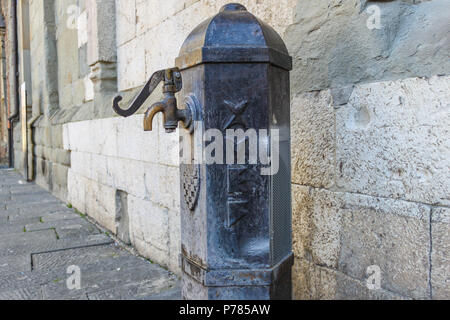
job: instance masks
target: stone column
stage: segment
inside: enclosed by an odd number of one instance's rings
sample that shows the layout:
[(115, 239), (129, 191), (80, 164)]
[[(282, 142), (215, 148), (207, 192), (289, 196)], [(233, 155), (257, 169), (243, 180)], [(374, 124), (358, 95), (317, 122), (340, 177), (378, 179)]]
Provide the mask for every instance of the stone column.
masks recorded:
[(94, 84), (94, 94), (95, 116), (101, 115), (110, 110), (110, 105), (111, 98), (117, 91), (117, 76), (116, 63), (117, 61), (116, 38), (115, 0), (94, 0), (87, 2), (88, 20), (88, 63), (91, 68), (91, 75), (90, 77)]

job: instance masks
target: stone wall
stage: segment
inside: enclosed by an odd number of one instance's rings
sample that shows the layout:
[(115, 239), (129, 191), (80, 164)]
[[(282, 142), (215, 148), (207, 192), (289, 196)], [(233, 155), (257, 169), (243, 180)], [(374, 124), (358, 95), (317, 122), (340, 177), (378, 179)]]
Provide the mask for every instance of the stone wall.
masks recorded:
[[(450, 115), (449, 110), (450, 62), (446, 56), (450, 45), (446, 13), (450, 8), (448, 2), (439, 0), (429, 1), (316, 1), (298, 2), (294, 22), (285, 33), (285, 39), (294, 58), (294, 69), (292, 73), (293, 191), (294, 250), (296, 257), (294, 277), (294, 294), (297, 299), (332, 299), (355, 298), (371, 299), (450, 298), (450, 267), (448, 258), (443, 253), (448, 247), (450, 226), (447, 217), (450, 195), (450, 146), (449, 141)], [(369, 290), (366, 281), (371, 276), (370, 266), (378, 266), (381, 271), (381, 290)], [(380, 14), (379, 29), (371, 27), (371, 17), (377, 9)]]
[[(450, 81), (448, 1), (282, 0), (247, 0), (241, 2), (253, 13), (274, 27), (284, 39), (294, 60), (291, 82), (292, 101), (293, 235), (296, 260), (293, 279), (295, 299), (367, 298), (371, 299), (450, 298), (450, 262), (447, 256), (450, 240), (450, 160), (449, 130), (450, 126), (449, 91)], [(52, 1), (30, 0), (32, 109), (35, 176), (37, 182), (97, 221), (124, 241), (132, 244), (143, 255), (177, 272), (180, 246), (178, 148), (178, 134), (166, 134), (161, 126), (161, 118), (156, 119), (154, 132), (143, 132), (141, 114), (124, 119), (113, 116), (110, 99), (120, 91), (126, 106), (154, 71), (173, 66), (181, 44), (195, 26), (218, 11), (228, 1), (192, 0), (88, 0)], [(369, 290), (366, 284), (367, 268), (375, 265), (381, 269), (381, 290)], [(156, 93), (147, 103), (155, 102), (161, 97)]]

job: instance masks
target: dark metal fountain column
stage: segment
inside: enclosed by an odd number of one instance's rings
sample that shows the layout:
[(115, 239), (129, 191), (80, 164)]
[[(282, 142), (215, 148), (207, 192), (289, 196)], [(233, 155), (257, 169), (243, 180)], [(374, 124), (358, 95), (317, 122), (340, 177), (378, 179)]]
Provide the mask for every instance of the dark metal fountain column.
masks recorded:
[[(289, 72), (292, 68), (292, 61), (281, 38), (271, 27), (257, 19), (240, 4), (230, 4), (223, 7), (220, 13), (199, 25), (186, 40), (176, 61), (176, 66), (181, 72), (183, 83), (182, 97), (188, 102), (197, 101), (200, 113), (192, 120), (201, 120), (203, 130), (218, 129), (225, 136), (228, 129), (279, 130), (279, 169), (275, 175), (261, 175), (262, 164), (198, 164), (186, 162), (181, 164), (181, 214), (182, 252), (181, 256), (183, 297), (187, 299), (291, 299), (291, 269), (293, 262), (291, 242), (290, 131), (290, 93)], [(194, 137), (189, 130), (181, 129), (183, 141), (194, 144)], [(272, 156), (277, 155), (272, 146)]]
[[(186, 40), (176, 61), (176, 67), (155, 72), (126, 111), (120, 107), (121, 96), (114, 98), (113, 109), (121, 116), (128, 117), (138, 111), (159, 84), (163, 82), (164, 99), (151, 106), (146, 112), (143, 127), (151, 132), (154, 115), (163, 112), (164, 126), (167, 133), (175, 132), (179, 122), (183, 123), (181, 134), (181, 215), (182, 249), (180, 260), (183, 274), (182, 281), (184, 299), (291, 299), (291, 269), (293, 262), (291, 238), (290, 115), (289, 72), (292, 68), (292, 61), (281, 38), (271, 27), (260, 21), (239, 4), (227, 4), (218, 14), (199, 25)], [(212, 163), (203, 160), (207, 148), (203, 143), (203, 132), (219, 133), (222, 146), (226, 146), (226, 150), (222, 150), (227, 159), (234, 158), (235, 152), (230, 153), (229, 147), (247, 149), (245, 161), (223, 159)], [(250, 145), (256, 142), (258, 151), (257, 161), (250, 161)], [(230, 140), (229, 131), (242, 132), (241, 138)], [(175, 94), (181, 91), (180, 109)], [(250, 132), (256, 133), (256, 141), (251, 136)], [(274, 170), (271, 175), (267, 165)]]

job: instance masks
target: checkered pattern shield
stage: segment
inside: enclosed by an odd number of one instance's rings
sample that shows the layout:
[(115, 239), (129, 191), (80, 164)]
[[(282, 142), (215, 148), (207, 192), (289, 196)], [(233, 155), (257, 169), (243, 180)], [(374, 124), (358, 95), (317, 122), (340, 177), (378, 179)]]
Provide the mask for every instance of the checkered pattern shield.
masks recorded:
[(183, 165), (182, 170), (183, 170), (182, 177), (183, 181), (182, 186), (183, 195), (187, 206), (191, 211), (195, 209), (198, 200), (200, 185), (200, 170), (198, 165)]

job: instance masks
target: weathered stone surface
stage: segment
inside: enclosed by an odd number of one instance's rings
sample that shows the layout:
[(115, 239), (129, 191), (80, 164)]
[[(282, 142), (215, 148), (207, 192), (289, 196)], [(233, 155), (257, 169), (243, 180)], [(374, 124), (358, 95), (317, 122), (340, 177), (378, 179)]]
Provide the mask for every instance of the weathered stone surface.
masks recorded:
[(4, 291), (0, 292), (0, 300), (42, 300), (42, 292), (40, 287), (27, 287), (29, 288), (24, 288), (13, 290)]
[(105, 246), (98, 246), (81, 248), (38, 254), (34, 254), (32, 258), (33, 260), (33, 270), (53, 269), (63, 267), (67, 267), (71, 265), (86, 264), (93, 263), (104, 258), (111, 258), (123, 256), (127, 254), (123, 249), (117, 248), (113, 245), (107, 245)]
[(450, 249), (450, 208), (438, 208), (433, 210), (432, 223), (431, 230), (432, 234), (431, 269), (431, 277), (432, 295), (433, 299), (449, 299), (450, 295), (450, 259), (449, 255)]
[(166, 281), (156, 281), (152, 280), (148, 281), (143, 280), (142, 282), (128, 284), (119, 288), (110, 289), (94, 293), (88, 293), (89, 300), (131, 300), (129, 299), (138, 300), (181, 300), (181, 295), (180, 288), (175, 283), (171, 284)]
[(131, 235), (130, 235), (132, 244), (135, 246), (142, 255), (149, 257), (156, 262), (164, 265), (168, 265), (169, 244), (170, 239), (168, 232), (169, 212), (168, 210), (160, 207), (149, 201), (141, 200), (130, 195), (128, 196), (128, 203)]
[(29, 245), (36, 242), (44, 242), (50, 240), (55, 240), (56, 236), (53, 230), (45, 230), (34, 232), (24, 232), (22, 229), (22, 232), (11, 233), (7, 234), (0, 235), (0, 239), (2, 247), (12, 246), (14, 245), (18, 237), (20, 237), (22, 245)]
[(9, 221), (13, 222), (15, 221), (39, 217), (39, 218), (46, 214), (60, 212), (67, 212), (68, 210), (67, 206), (59, 202), (48, 202), (46, 203), (42, 203), (38, 206), (36, 202), (28, 206), (24, 206), (16, 209), (13, 209), (9, 215)]
[[(222, 0), (218, 1), (202, 0), (169, 0), (162, 3), (153, 0), (149, 2), (140, 0), (134, 3), (124, 0), (119, 0), (117, 5), (118, 15), (117, 25), (118, 35), (118, 76), (119, 90), (123, 91), (144, 84), (154, 71), (159, 70), (173, 64), (183, 42), (191, 31), (200, 23), (218, 12), (221, 7), (230, 1)], [(256, 2), (249, 0), (240, 1), (250, 11), (266, 22), (274, 26), (276, 30), (283, 34), (288, 25), (292, 23), (293, 19), (292, 9), (298, 0), (289, 0)], [(146, 69), (146, 75), (141, 74), (142, 69)]]
[(72, 206), (82, 213), (90, 216), (107, 229), (115, 233), (115, 194), (116, 190), (112, 188), (96, 182), (75, 173), (71, 170), (69, 170), (69, 183), (68, 183), (70, 192), (67, 200), (72, 204)]
[[(297, 2), (294, 23), (288, 27), (285, 38), (289, 51), (294, 57), (294, 69), (292, 73), (292, 83), (293, 93), (346, 86), (361, 82), (370, 82), (384, 80), (392, 80), (412, 77), (448, 74), (450, 67), (449, 60), (445, 53), (449, 51), (448, 32), (449, 28), (445, 14), (450, 7), (446, 0), (438, 0), (414, 4), (397, 1), (379, 1), (375, 3), (358, 0), (342, 1), (308, 0)], [(370, 26), (375, 14), (371, 5), (376, 5), (376, 9), (380, 14), (380, 29)]]
[(140, 85), (144, 84), (147, 79), (145, 73), (141, 71), (145, 69), (145, 48), (141, 44), (138, 38), (134, 38), (134, 39), (128, 42), (121, 46), (117, 50), (117, 59), (118, 63), (117, 67), (118, 71), (118, 86), (119, 90), (125, 90), (136, 87)]
[(450, 77), (435, 77), (429, 80), (416, 78), (399, 81), (374, 83), (356, 86), (348, 104), (336, 110), (337, 126), (336, 167), (337, 185), (344, 190), (386, 197), (399, 198), (432, 204), (449, 204), (450, 186), (450, 145), (449, 141), (450, 115), (448, 108), (450, 81)]
[[(116, 0), (116, 11), (117, 27), (116, 29), (117, 35), (116, 41), (118, 46), (120, 46), (134, 38), (136, 35), (136, 2), (134, 1), (120, 0)], [(151, 15), (152, 18), (154, 15)]]
[(41, 253), (73, 249), (94, 246), (109, 245), (113, 243), (112, 239), (102, 234), (95, 234), (93, 235), (85, 235), (81, 238), (77, 237), (58, 239), (55, 237), (23, 244), (24, 243), (10, 243), (7, 245), (0, 246), (3, 250), (0, 254), (0, 256), (9, 256)]
[(23, 232), (24, 228), (24, 226), (20, 225), (0, 225), (0, 236), (1, 234), (16, 233)]
[(392, 200), (384, 200), (367, 198), (353, 199), (351, 195), (346, 195), (346, 206), (341, 210), (342, 217), (341, 242), (342, 242), (338, 268), (351, 277), (364, 280), (368, 266), (376, 265), (380, 267), (382, 273), (381, 282), (382, 288), (411, 298), (424, 299), (430, 298), (429, 277), (430, 263), (429, 258), (430, 252), (429, 217), (430, 213), (428, 207), (407, 202), (396, 202)]
[(86, 3), (88, 18), (88, 64), (92, 65), (99, 61), (108, 62), (116, 62), (116, 13), (115, 0), (96, 0), (94, 1), (89, 1)]
[(0, 268), (0, 273), (4, 275), (6, 274), (18, 272), (22, 272), (31, 271), (31, 260), (30, 255), (16, 255), (12, 256), (5, 256), (1, 257)]
[(98, 234), (99, 230), (89, 222), (79, 217), (75, 219), (68, 219), (56, 221), (48, 222), (44, 222), (25, 225), (25, 229), (29, 232), (43, 230), (54, 229), (59, 239), (80, 237), (78, 238), (85, 238), (89, 235)]
[(320, 92), (314, 92), (296, 95), (293, 100), (291, 106), (292, 165), (293, 169), (292, 178), (293, 183), (318, 187), (330, 187), (334, 184), (335, 144), (335, 116), (330, 92), (327, 90)]
[(296, 259), (294, 266), (294, 274), (293, 285), (294, 299), (303, 300), (402, 300), (406, 298), (382, 289), (374, 290), (370, 290), (366, 285), (365, 281), (359, 281), (347, 276), (339, 271), (316, 265), (306, 260), (300, 259)]
[(430, 210), (427, 206), (409, 202), (336, 192), (332, 192), (314, 188), (294, 186), (293, 227), (294, 231), (293, 236), (294, 251), (297, 257), (310, 261), (316, 265), (336, 269), (352, 278), (364, 281), (368, 267), (374, 265), (380, 266), (382, 273), (382, 289), (407, 297), (416, 298), (429, 298), (430, 294), (428, 281), (430, 267), (429, 263), (430, 245), (429, 224)]
[(52, 222), (69, 219), (74, 219), (79, 217), (79, 215), (75, 213), (67, 212), (56, 212), (58, 213), (46, 214), (41, 217), (41, 221), (45, 223), (48, 222)]
[(312, 260), (316, 264), (323, 265), (334, 268), (337, 268), (340, 249), (340, 232), (341, 226), (339, 210), (342, 205), (342, 199), (340, 194), (294, 185), (293, 186), (293, 250), (296, 256)]
[[(121, 268), (101, 273), (82, 272), (84, 281), (82, 281), (82, 289), (77, 292), (70, 292), (64, 282), (50, 283), (43, 287), (44, 295), (45, 299), (59, 299), (58, 297), (71, 296), (83, 292), (98, 298), (105, 299), (125, 300), (130, 299), (141, 299), (144, 297), (164, 291), (176, 284), (175, 278), (169, 275), (169, 272), (160, 268), (156, 269), (149, 264), (142, 267)], [(120, 286), (121, 283), (126, 285)]]

